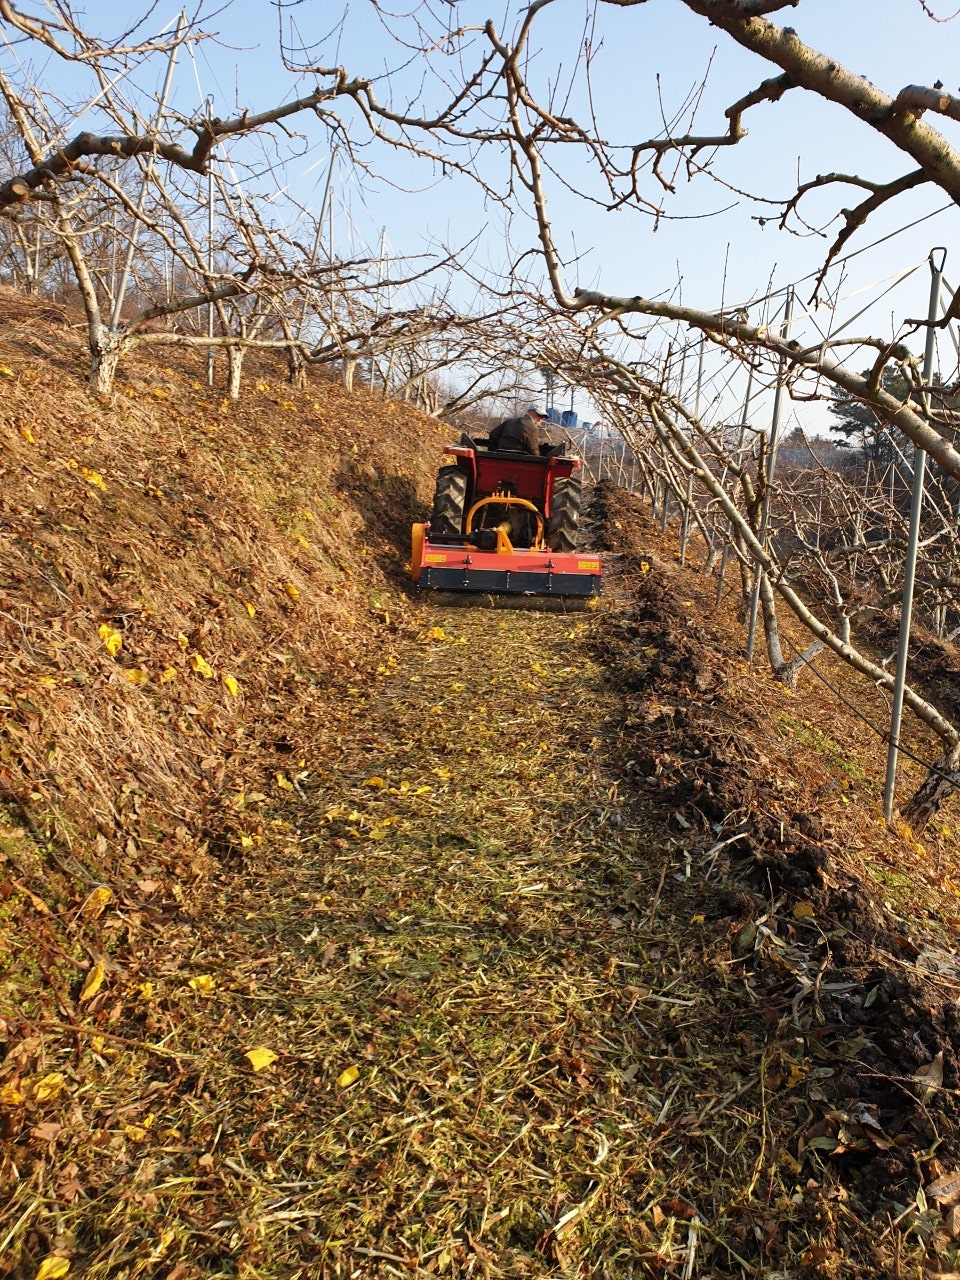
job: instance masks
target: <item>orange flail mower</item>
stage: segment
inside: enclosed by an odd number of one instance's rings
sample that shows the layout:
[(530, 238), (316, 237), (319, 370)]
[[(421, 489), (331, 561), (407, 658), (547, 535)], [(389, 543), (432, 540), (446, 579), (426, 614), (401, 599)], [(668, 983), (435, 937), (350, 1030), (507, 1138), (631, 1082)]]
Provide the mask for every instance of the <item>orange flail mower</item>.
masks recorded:
[(581, 459), (565, 453), (566, 445), (544, 446), (539, 456), (510, 450), (494, 450), (464, 435), (459, 443), (444, 450), (456, 460), (439, 471), (430, 520), (412, 525), (412, 580), (422, 587), (453, 591), (570, 596), (599, 595), (603, 568), (599, 554), (578, 551), (581, 486)]

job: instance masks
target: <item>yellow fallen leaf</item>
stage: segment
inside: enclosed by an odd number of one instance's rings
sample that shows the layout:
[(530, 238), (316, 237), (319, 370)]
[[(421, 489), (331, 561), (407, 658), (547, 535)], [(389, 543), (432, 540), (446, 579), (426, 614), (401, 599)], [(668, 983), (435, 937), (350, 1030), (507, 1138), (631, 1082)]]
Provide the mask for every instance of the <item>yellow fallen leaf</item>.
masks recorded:
[(177, 675), (176, 669), (168, 665), (162, 672), (160, 677), (161, 683), (166, 683), (176, 679)]
[(21, 1106), (25, 1100), (25, 1094), (15, 1086), (10, 1083), (0, 1087), (0, 1104), (10, 1107)]
[(232, 675), (226, 674), (222, 676), (222, 681), (231, 696), (235, 697), (239, 695), (239, 685), (236, 679)]
[(32, 1089), (33, 1099), (37, 1102), (45, 1102), (55, 1100), (63, 1090), (65, 1083), (65, 1078), (61, 1073), (55, 1072), (47, 1075), (36, 1081)]
[(201, 674), (206, 678), (212, 678), (214, 674), (212, 669), (203, 656), (198, 653), (194, 653), (190, 655), (190, 664), (194, 672)]
[(792, 910), (792, 917), (797, 920), (815, 919), (815, 911), (812, 905), (808, 902), (798, 902)]
[(58, 1280), (68, 1274), (71, 1266), (70, 1260), (63, 1257), (51, 1255), (44, 1259), (36, 1273), (35, 1280)]
[(101, 885), (91, 891), (81, 908), (81, 913), (84, 919), (90, 920), (97, 919), (113, 898), (113, 891), (107, 886)]
[(9, 378), (15, 377), (14, 371), (8, 367), (4, 365), (0, 365), (0, 375)]
[(105, 484), (102, 475), (92, 469), (82, 466), (80, 472), (84, 479), (93, 486), (105, 491)]
[(244, 607), (251, 618), (255, 617), (257, 611), (255, 605), (248, 601), (243, 601)]
[(124, 678), (134, 685), (143, 685), (149, 682), (149, 673), (143, 669), (137, 668), (130, 668), (123, 671)]
[(101, 964), (97, 963), (89, 971), (83, 985), (78, 1002), (83, 1003), (92, 999), (98, 992), (104, 980), (105, 970)]
[(448, 638), (443, 628), (439, 626), (434, 626), (428, 633), (428, 638), (438, 640), (446, 640)]
[(31, 430), (27, 427), (20, 427), (20, 434), (25, 441), (30, 444), (36, 444), (36, 440)]
[(178, 646), (185, 651), (189, 648), (189, 638), (182, 632), (178, 632), (177, 639)]
[(188, 985), (195, 991), (201, 994), (210, 994), (215, 989), (216, 983), (214, 978), (209, 975), (198, 975), (188, 980)]
[(345, 1069), (340, 1075), (337, 1080), (337, 1085), (342, 1088), (346, 1088), (353, 1084), (359, 1077), (360, 1071), (358, 1066), (354, 1065)]
[(145, 981), (137, 985), (137, 994), (140, 999), (145, 1002), (149, 1002), (153, 998), (154, 992), (153, 982), (149, 981)]
[(53, 677), (47, 676), (40, 676), (37, 681), (41, 686), (49, 688), (56, 688), (58, 684), (57, 680)]
[(277, 786), (285, 790), (293, 790), (292, 784), (283, 772), (278, 772), (275, 776)]
[(116, 656), (122, 647), (122, 637), (120, 633), (106, 623), (102, 623), (98, 629), (98, 636), (104, 644), (111, 656)]
[(383, 789), (386, 785), (384, 779), (378, 776), (374, 776), (364, 781), (362, 785), (366, 787), (377, 789)]
[(300, 594), (298, 588), (292, 583), (288, 582), (284, 584), (284, 589), (289, 598), (294, 601), (298, 600)]
[(273, 1062), (277, 1060), (277, 1054), (265, 1047), (259, 1047), (245, 1052), (245, 1056), (250, 1063), (254, 1071), (257, 1072), (270, 1066)]
[(124, 1127), (124, 1133), (127, 1138), (134, 1142), (142, 1142), (146, 1140), (148, 1136), (148, 1130), (144, 1127), (140, 1125), (131, 1124)]

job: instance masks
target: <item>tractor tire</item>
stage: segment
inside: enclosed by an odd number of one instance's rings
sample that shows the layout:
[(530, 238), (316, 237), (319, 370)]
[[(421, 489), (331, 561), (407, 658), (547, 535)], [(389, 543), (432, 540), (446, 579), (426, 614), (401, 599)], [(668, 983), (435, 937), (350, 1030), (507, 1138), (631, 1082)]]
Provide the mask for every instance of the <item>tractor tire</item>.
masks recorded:
[(548, 546), (553, 552), (572, 552), (577, 548), (579, 521), (581, 502), (581, 482), (579, 477), (561, 477), (554, 482), (551, 505), (551, 513), (546, 523), (545, 538)]
[(437, 477), (433, 508), (430, 520), (430, 534), (436, 536), (458, 536), (463, 530), (463, 526), (468, 484), (468, 478), (465, 472), (456, 465), (441, 467)]

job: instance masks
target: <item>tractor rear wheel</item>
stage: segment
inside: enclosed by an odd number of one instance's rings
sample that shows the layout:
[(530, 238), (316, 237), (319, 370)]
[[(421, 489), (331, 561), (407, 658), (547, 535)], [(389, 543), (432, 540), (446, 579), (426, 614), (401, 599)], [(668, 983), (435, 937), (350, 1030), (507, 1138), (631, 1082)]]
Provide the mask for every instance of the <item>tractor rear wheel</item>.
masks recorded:
[(468, 478), (465, 472), (456, 465), (441, 467), (437, 478), (432, 512), (430, 520), (430, 531), (432, 535), (447, 536), (455, 536), (462, 533), (468, 483)]
[(571, 552), (576, 550), (581, 502), (581, 482), (579, 477), (568, 476), (554, 480), (551, 503), (551, 513), (546, 523), (545, 536), (547, 544), (551, 550), (559, 552)]

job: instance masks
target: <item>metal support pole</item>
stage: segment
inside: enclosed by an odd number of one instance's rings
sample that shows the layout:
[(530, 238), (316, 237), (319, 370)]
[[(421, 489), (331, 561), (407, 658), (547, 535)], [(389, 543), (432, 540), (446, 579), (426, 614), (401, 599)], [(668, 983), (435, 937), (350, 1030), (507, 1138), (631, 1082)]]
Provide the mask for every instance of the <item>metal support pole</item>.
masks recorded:
[[(328, 204), (330, 197), (335, 164), (337, 157), (337, 149), (335, 145), (331, 150), (330, 161), (327, 172), (320, 210), (317, 219), (314, 242), (307, 268), (311, 270), (316, 266)], [(306, 320), (309, 302), (309, 294), (305, 291), (297, 333), (297, 339), (302, 338)], [(330, 263), (332, 266), (332, 246)]]
[[(904, 692), (908, 659), (921, 512), (924, 493), (926, 454), (919, 446), (914, 446), (913, 481), (907, 550), (904, 569), (904, 580), (896, 671), (892, 704), (884, 794), (884, 815), (887, 822), (892, 820)], [(934, 366), (936, 333), (934, 325), (938, 317), (940, 289), (947, 250), (941, 246), (931, 250), (929, 257), (931, 280), (927, 330), (922, 378), (925, 388), (931, 386)], [(922, 393), (924, 410), (929, 415), (929, 394), (926, 390)]]
[[(690, 475), (687, 480), (680, 541), (680, 565), (686, 565), (686, 554), (689, 532), (690, 515), (693, 501), (693, 479)], [(705, 336), (701, 336), (699, 350), (697, 373), (694, 402), (694, 418), (699, 419), (704, 360)]]
[[(213, 288), (213, 271), (214, 261), (213, 257), (214, 235), (214, 186), (212, 167), (208, 173), (208, 207), (207, 284), (208, 290)], [(211, 300), (207, 305), (207, 335), (211, 342), (207, 349), (207, 382), (209, 387), (213, 387), (215, 378), (213, 337), (214, 333), (214, 305)], [(212, 117), (213, 98), (210, 94), (207, 99), (208, 117)]]
[[(131, 232), (124, 265), (118, 288), (114, 294), (114, 299), (110, 322), (110, 329), (115, 330), (119, 324), (125, 294), (128, 284), (139, 234), (141, 216), (154, 163), (154, 156), (151, 152), (147, 159), (136, 210), (136, 216)], [(168, 60), (165, 78), (160, 97), (156, 117), (156, 127), (159, 131), (172, 84), (172, 80), (181, 38), (187, 23), (186, 11), (181, 11), (173, 43)]]
[[(782, 357), (779, 366), (772, 416), (764, 492), (758, 538), (761, 545), (765, 548), (769, 516), (771, 493), (775, 477), (786, 363)], [(754, 571), (754, 583), (749, 618), (746, 651), (747, 662), (753, 660), (759, 604), (761, 566), (757, 564)], [(794, 293), (791, 288), (787, 294), (781, 331), (781, 338), (788, 338), (794, 302)]]

